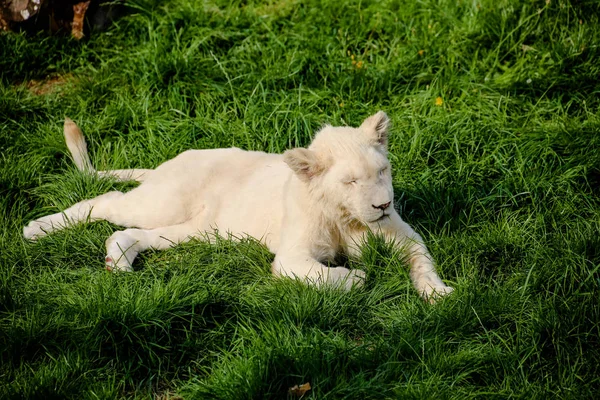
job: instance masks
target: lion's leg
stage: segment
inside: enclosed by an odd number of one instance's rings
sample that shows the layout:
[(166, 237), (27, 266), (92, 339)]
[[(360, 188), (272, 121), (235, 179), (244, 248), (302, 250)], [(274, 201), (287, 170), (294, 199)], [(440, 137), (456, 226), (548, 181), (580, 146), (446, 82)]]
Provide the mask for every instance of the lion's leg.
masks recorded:
[(423, 242), (421, 236), (412, 229), (407, 223), (402, 220), (395, 211), (390, 215), (391, 221), (391, 227), (387, 227), (381, 230), (387, 238), (391, 239), (408, 253), (410, 266), (410, 270), (409, 274), (412, 281), (417, 290), (422, 297), (430, 301), (434, 301), (436, 297), (440, 297), (452, 292), (453, 288), (445, 285), (436, 272), (432, 258)]
[(114, 191), (102, 195), (95, 198), (82, 201), (76, 204), (62, 212), (42, 217), (32, 221), (24, 228), (23, 233), (25, 238), (33, 240), (46, 235), (54, 231), (82, 222), (89, 222), (102, 219), (118, 223), (118, 207), (113, 207), (117, 200), (121, 198), (124, 194), (118, 191)]
[(286, 276), (303, 280), (310, 284), (313, 284), (318, 286), (327, 285), (344, 288), (345, 290), (349, 290), (354, 286), (361, 286), (365, 277), (365, 273), (360, 270), (352, 270), (342, 267), (327, 267), (313, 258), (307, 255), (296, 254), (296, 255), (278, 253), (272, 265), (273, 273), (277, 276)]
[(150, 248), (160, 250), (168, 248), (191, 239), (198, 231), (194, 223), (187, 222), (182, 224), (152, 229), (128, 229), (116, 232), (107, 239), (106, 244), (106, 250), (107, 254), (105, 258), (106, 267), (108, 270), (123, 271), (132, 271), (132, 265), (135, 258), (140, 252)]

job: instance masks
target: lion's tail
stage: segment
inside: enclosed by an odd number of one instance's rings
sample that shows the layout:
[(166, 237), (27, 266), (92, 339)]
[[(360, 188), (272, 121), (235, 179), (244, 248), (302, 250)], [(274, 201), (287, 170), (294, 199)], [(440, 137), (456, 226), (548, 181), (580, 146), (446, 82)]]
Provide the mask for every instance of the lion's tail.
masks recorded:
[(85, 139), (81, 130), (70, 118), (65, 118), (64, 129), (64, 134), (67, 146), (71, 154), (73, 160), (78, 169), (85, 172), (95, 172), (90, 160)]
[(91, 163), (87, 149), (87, 145), (83, 134), (80, 128), (69, 118), (65, 118), (64, 129), (64, 134), (67, 146), (74, 162), (78, 169), (82, 171), (96, 174), (102, 177), (111, 177), (121, 181), (143, 181), (149, 174), (153, 170), (149, 169), (130, 169), (118, 170), (96, 171)]

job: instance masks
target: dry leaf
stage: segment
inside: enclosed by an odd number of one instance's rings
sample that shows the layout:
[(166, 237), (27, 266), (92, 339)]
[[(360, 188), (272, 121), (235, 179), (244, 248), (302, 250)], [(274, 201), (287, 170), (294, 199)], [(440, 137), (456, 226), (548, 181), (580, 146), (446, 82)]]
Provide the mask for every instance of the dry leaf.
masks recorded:
[(523, 44), (521, 48), (523, 49), (521, 50), (525, 52), (530, 51), (535, 51), (537, 50), (533, 47), (525, 44)]
[(84, 35), (83, 30), (84, 20), (85, 14), (90, 4), (91, 0), (87, 0), (73, 5), (73, 9), (74, 15), (72, 23), (72, 36), (76, 39), (81, 39)]
[(297, 397), (301, 397), (305, 395), (310, 389), (311, 391), (311, 386), (309, 382), (300, 385), (296, 385), (290, 388), (289, 388), (288, 392), (289, 394)]

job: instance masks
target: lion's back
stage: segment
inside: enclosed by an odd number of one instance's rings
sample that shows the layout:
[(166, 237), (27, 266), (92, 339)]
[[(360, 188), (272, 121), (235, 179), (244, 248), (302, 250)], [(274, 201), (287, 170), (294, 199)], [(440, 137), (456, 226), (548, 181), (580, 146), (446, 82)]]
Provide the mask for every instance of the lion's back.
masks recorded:
[(283, 161), (282, 155), (269, 153), (242, 150), (235, 148), (208, 150), (189, 150), (160, 165), (143, 185), (160, 186), (162, 191), (172, 191), (174, 200), (191, 216), (204, 212), (206, 216), (208, 225), (224, 234), (229, 233), (240, 236), (247, 235), (263, 240), (272, 250), (278, 237), (283, 213), (283, 191), (292, 171)]

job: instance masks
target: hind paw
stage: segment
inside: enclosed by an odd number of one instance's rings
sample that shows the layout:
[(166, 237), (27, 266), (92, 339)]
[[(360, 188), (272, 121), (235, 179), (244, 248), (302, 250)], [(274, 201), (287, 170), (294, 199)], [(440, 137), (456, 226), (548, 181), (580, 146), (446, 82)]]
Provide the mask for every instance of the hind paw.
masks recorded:
[(112, 256), (108, 255), (105, 258), (105, 267), (107, 271), (114, 272), (132, 272), (133, 269), (131, 265), (123, 255), (115, 261)]
[(137, 255), (137, 250), (135, 246), (137, 241), (122, 231), (118, 231), (106, 240), (106, 246), (107, 254), (105, 258), (105, 266), (107, 270), (115, 272), (121, 271), (128, 272), (132, 272), (133, 270), (132, 263)]

